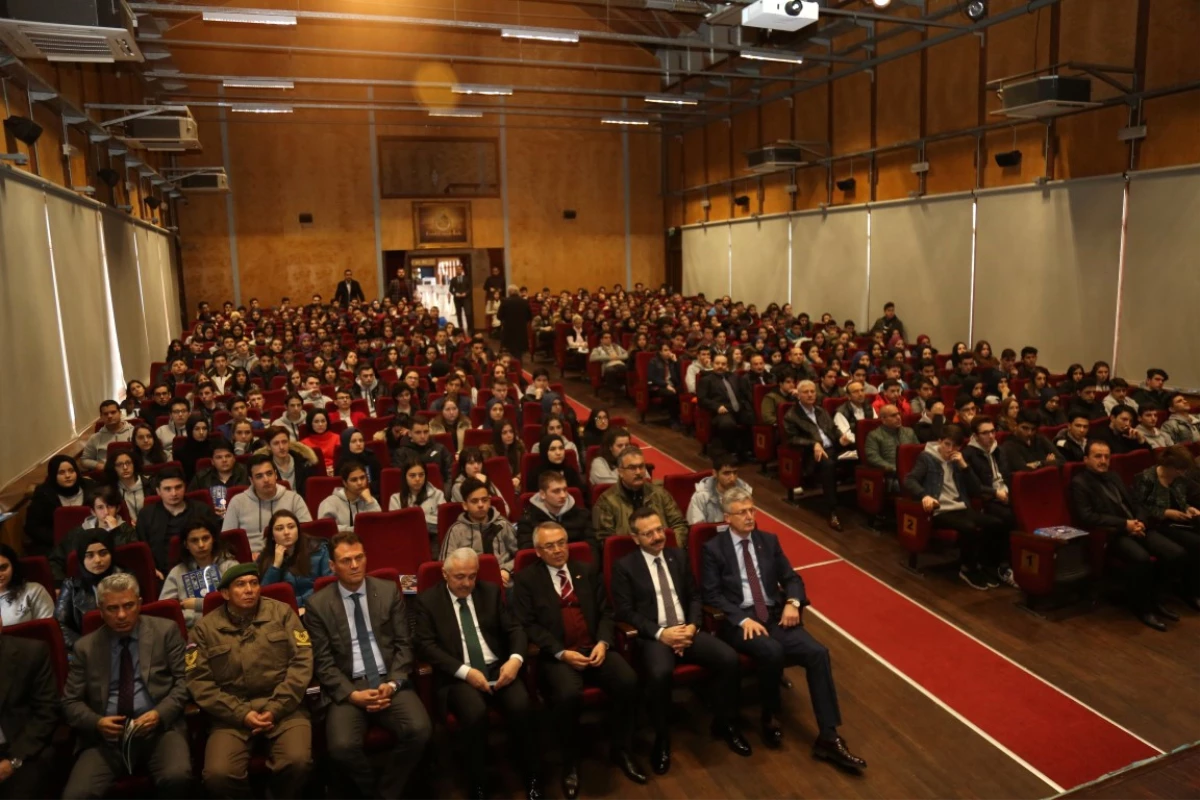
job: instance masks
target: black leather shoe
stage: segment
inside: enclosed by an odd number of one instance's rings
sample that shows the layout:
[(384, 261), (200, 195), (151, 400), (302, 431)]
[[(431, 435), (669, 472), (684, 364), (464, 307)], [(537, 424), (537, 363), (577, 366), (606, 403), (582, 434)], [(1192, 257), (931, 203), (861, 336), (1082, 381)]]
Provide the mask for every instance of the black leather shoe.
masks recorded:
[(747, 757), (752, 754), (752, 749), (748, 742), (737, 729), (730, 725), (718, 725), (714, 723), (711, 730), (713, 736), (724, 741), (727, 746), (731, 751), (740, 756)]
[(1168, 608), (1161, 603), (1157, 603), (1154, 607), (1154, 613), (1158, 616), (1163, 617), (1170, 621), (1179, 621), (1180, 617), (1177, 613)]
[(566, 800), (575, 800), (579, 792), (579, 777), (577, 767), (573, 764), (564, 767), (562, 782), (563, 793)]
[(525, 783), (527, 800), (543, 800), (544, 794), (541, 786), (541, 782), (539, 778), (534, 777), (526, 780)]
[(628, 779), (639, 784), (646, 784), (649, 778), (628, 752), (621, 750), (612, 752), (612, 762), (617, 765)]
[(671, 763), (670, 744), (665, 740), (656, 739), (652, 752), (651, 761), (651, 768), (656, 775), (664, 775), (669, 771)]
[(821, 760), (826, 760), (844, 768), (859, 771), (867, 768), (867, 762), (848, 751), (844, 738), (838, 736), (832, 739), (826, 739), (818, 738), (813, 746), (813, 756)]
[(768, 718), (764, 718), (762, 725), (762, 735), (766, 746), (773, 749), (781, 747), (783, 735), (781, 727), (779, 725)]
[(1161, 632), (1166, 632), (1168, 627), (1152, 612), (1145, 612), (1138, 615), (1138, 619), (1145, 625)]

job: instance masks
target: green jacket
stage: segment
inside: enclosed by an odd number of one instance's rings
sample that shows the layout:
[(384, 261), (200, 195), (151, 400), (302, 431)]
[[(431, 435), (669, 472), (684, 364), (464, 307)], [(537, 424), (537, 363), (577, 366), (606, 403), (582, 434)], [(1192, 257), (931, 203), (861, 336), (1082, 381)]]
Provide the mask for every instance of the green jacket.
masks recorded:
[(901, 444), (919, 444), (918, 438), (912, 428), (904, 427), (894, 430), (881, 425), (870, 432), (865, 441), (865, 453), (866, 461), (869, 466), (890, 472), (894, 472), (896, 468), (898, 449)]
[[(603, 493), (593, 507), (593, 527), (600, 542), (612, 535), (627, 535), (631, 533), (629, 518), (635, 509), (628, 494), (619, 481)], [(664, 488), (648, 481), (644, 488), (642, 505), (654, 509), (659, 515), (664, 525), (674, 530), (678, 547), (685, 549), (689, 527), (683, 515), (670, 494)]]
[(783, 403), (794, 402), (794, 399), (785, 396), (776, 388), (774, 388), (764, 396), (760, 410), (760, 422), (773, 426), (777, 425), (778, 409)]

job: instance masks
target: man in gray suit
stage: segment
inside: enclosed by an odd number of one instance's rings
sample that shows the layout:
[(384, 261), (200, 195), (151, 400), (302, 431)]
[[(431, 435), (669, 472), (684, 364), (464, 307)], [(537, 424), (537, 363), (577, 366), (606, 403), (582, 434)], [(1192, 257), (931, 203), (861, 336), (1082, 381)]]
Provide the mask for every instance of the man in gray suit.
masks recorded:
[[(335, 764), (353, 780), (364, 797), (400, 797), (412, 771), (422, 757), (431, 734), (432, 725), (410, 679), (414, 661), (403, 595), (396, 582), (367, 576), (367, 558), (360, 540), (351, 532), (339, 532), (329, 542), (332, 566), (338, 581), (311, 595), (306, 605), (305, 623), (312, 640), (315, 674), (330, 702), (326, 717), (328, 751)], [(385, 757), (382, 773), (376, 777), (363, 746), (368, 723), (384, 726), (394, 735), (395, 746)]]
[(185, 674), (185, 642), (177, 625), (169, 620), (140, 616), (141, 600), (137, 579), (129, 573), (119, 573), (103, 579), (97, 589), (97, 602), (105, 626), (77, 641), (61, 703), (67, 723), (77, 732), (79, 750), (63, 798), (102, 798), (117, 777), (127, 774), (122, 755), (122, 740), (127, 725), (134, 725), (132, 759), (149, 767), (159, 797), (189, 797), (192, 771), (183, 715), (188, 696)]

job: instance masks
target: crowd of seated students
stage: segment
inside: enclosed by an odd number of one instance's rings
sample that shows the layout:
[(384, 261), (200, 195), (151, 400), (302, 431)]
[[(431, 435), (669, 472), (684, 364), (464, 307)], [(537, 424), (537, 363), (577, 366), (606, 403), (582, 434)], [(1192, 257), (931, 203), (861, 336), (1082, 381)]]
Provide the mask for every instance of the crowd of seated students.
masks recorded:
[[(526, 378), (516, 353), (505, 352), (406, 301), (293, 306), (212, 309), (204, 302), (189, 335), (174, 341), (150, 386), (130, 380), (123, 401), (107, 401), (79, 459), (56, 455), (29, 503), (25, 555), (47, 555), (56, 587), (26, 580), (17, 554), (0, 547), (0, 609), (6, 626), (54, 615), (77, 669), (85, 615), (98, 609), (113, 632), (128, 624), (128, 602), (106, 606), (106, 597), (129, 595), (131, 579), (114, 557), (122, 545), (145, 543), (165, 599), (178, 601), (189, 630), (204, 620), (204, 590), (219, 586), (232, 622), (258, 607), (257, 585), (289, 584), (300, 615), (272, 607), (269, 615), (291, 653), (279, 663), (276, 684), (303, 666), (300, 649), (317, 644), (317, 679), (337, 703), (368, 713), (396, 710), (397, 757), (376, 786), (403, 787), (428, 737), (428, 718), (387, 702), (410, 687), (411, 653), (406, 635), (375, 633), (375, 685), (365, 685), (347, 585), (363, 584), (366, 554), (353, 535), (357, 515), (419, 507), (452, 596), (472, 596), (469, 554), (495, 556), (504, 593), (542, 591), (515, 579), (516, 552), (532, 547), (547, 566), (555, 598), (585, 589), (561, 580), (554, 563), (567, 554), (541, 541), (561, 530), (567, 544), (584, 542), (598, 563), (611, 536), (632, 535), (645, 571), (668, 537), (685, 549), (692, 525), (725, 522), (737, 542), (758, 537), (749, 486), (737, 476), (738, 465), (753, 457), (748, 430), (756, 423), (781, 424), (787, 443), (802, 453), (807, 478), (821, 485), (831, 526), (839, 531), (837, 476), (857, 460), (859, 423), (880, 419), (863, 444), (866, 464), (886, 471), (892, 490), (913, 495), (940, 523), (959, 532), (962, 579), (981, 590), (1013, 581), (1007, 555), (1013, 473), (1081, 459), (1087, 466), (1071, 486), (1080, 523), (1118, 526), (1137, 615), (1152, 628), (1178, 616), (1163, 604), (1171, 591), (1199, 607), (1200, 515), (1195, 463), (1180, 445), (1200, 441), (1200, 428), (1186, 397), (1165, 391), (1166, 373), (1154, 368), (1134, 391), (1100, 361), (1089, 372), (1074, 364), (1058, 387), (1031, 347), (994, 356), (989, 343), (955, 343), (947, 360), (922, 336), (911, 345), (892, 304), (861, 339), (853, 323), (793, 314), (790, 305), (755, 306), (647, 291), (537, 292), (529, 343), (552, 352), (558, 324), (569, 324), (581, 357), (585, 340), (612, 388), (638, 373), (638, 353), (651, 353), (644, 379), (676, 428), (689, 402), (713, 416), (713, 476), (698, 483), (686, 513), (649, 476), (644, 456), (606, 408), (581, 421), (542, 367)], [(748, 626), (778, 641), (822, 683), (812, 699), (823, 729), (813, 752), (845, 766), (865, 767), (838, 736), (828, 659), (814, 642), (796, 640), (789, 604), (745, 590), (733, 607), (735, 650)], [(459, 649), (458, 667), (437, 680), (495, 695), (509, 669), (500, 642), (523, 660), (517, 629), (545, 642), (538, 602), (519, 604), (521, 620), (498, 618), (494, 641), (474, 607), (484, 664)], [(320, 578), (338, 578), (355, 654), (333, 664), (309, 621)], [(677, 656), (719, 660), (711, 645), (692, 651), (699, 640), (682, 577), (667, 573), (685, 614), (660, 612), (656, 638)], [(271, 737), (279, 797), (296, 793), (307, 775), (307, 740)], [(1167, 447), (1132, 487), (1116, 486), (1105, 455), (1149, 447)], [(207, 685), (194, 699), (221, 725), (264, 731), (292, 714), (247, 709), (244, 720), (219, 719), (220, 690)], [(556, 634), (575, 638), (584, 676), (603, 663), (603, 619)], [(310, 480), (329, 475), (341, 482), (316, 508), (340, 533), (331, 542), (308, 534)], [(568, 746), (575, 696), (559, 675), (545, 689)], [(574, 560), (566, 572), (584, 581), (597, 613), (613, 613), (595, 570)], [(614, 728), (614, 761), (632, 780), (645, 781), (620, 724)], [(55, 539), (55, 509), (74, 506), (91, 510), (82, 525)], [(763, 583), (796, 600), (790, 572), (755, 562)], [(669, 736), (655, 716), (654, 772), (670, 768)], [(895, 479), (899, 447), (926, 445), (903, 484)], [(713, 728), (736, 753), (750, 748), (726, 714)], [(244, 530), (252, 562), (240, 565), (220, 532)], [(227, 790), (241, 778), (223, 763), (206, 780), (211, 791)], [(179, 764), (164, 756), (152, 763), (168, 786), (178, 786)], [(764, 741), (777, 747), (780, 730), (769, 702), (763, 709)], [(359, 765), (360, 739), (330, 754), (339, 763)], [(381, 497), (382, 472), (394, 466), (401, 473), (396, 493)], [(439, 531), (439, 507), (450, 501), (462, 507), (447, 531)], [(531, 797), (541, 795), (533, 756), (521, 768)], [(384, 625), (394, 611), (370, 605), (368, 626)], [(622, 699), (628, 675), (597, 678)], [(474, 737), (487, 718), (460, 704)], [(720, 600), (721, 578), (710, 587), (706, 553), (704, 597)], [(781, 655), (755, 647), (754, 656), (774, 670)], [(578, 775), (568, 762), (563, 791), (578, 792)], [(208, 639), (192, 643), (211, 652), (222, 631), (210, 626)], [(742, 555), (715, 548), (713, 569)], [(504, 459), (504, 476), (486, 474), (491, 457)], [(623, 598), (617, 616), (642, 628)], [(209, 756), (233, 759), (227, 740)], [(172, 644), (154, 657), (184, 659)], [(437, 653), (429, 634), (418, 654)], [(486, 444), (466, 446), (475, 429)], [(379, 679), (396, 674), (389, 695)], [(661, 593), (664, 575), (646, 578)], [(347, 742), (341, 727), (328, 740)]]

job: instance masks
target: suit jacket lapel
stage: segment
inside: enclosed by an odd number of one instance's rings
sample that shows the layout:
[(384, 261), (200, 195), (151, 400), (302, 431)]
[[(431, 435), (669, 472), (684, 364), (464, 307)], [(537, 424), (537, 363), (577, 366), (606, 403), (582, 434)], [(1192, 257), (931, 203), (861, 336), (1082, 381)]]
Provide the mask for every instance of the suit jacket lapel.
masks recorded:
[(754, 546), (760, 579), (765, 594), (770, 594), (776, 591), (778, 583), (773, 571), (773, 566), (765, 551), (763, 536), (756, 527), (751, 534), (751, 540)]
[(150, 676), (150, 667), (154, 662), (154, 652), (156, 645), (155, 639), (148, 630), (149, 624), (144, 622), (139, 618), (137, 630), (138, 640), (139, 672), (149, 695), (151, 685)]

